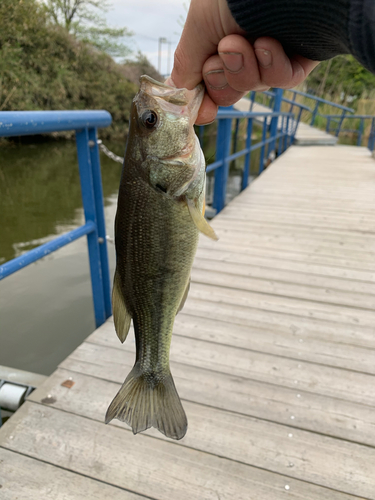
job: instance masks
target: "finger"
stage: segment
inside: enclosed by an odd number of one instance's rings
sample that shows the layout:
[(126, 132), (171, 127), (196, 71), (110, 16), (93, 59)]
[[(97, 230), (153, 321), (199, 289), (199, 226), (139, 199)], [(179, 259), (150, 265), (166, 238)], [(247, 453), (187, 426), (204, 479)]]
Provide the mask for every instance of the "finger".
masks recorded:
[(196, 125), (203, 125), (208, 124), (214, 121), (216, 117), (218, 109), (218, 105), (215, 103), (213, 101), (207, 93), (206, 93), (202, 102), (196, 121)]
[(223, 65), (225, 76), (229, 86), (237, 91), (244, 92), (251, 90), (264, 90), (267, 88), (261, 80), (257, 59), (253, 47), (247, 39), (239, 35), (229, 35), (221, 40), (218, 46), (219, 55)]
[(192, 90), (196, 85), (202, 81), (202, 68), (204, 63), (209, 57), (217, 52), (217, 47), (220, 37), (207, 25), (202, 36), (202, 21), (205, 17), (203, 7), (199, 8), (198, 0), (192, 0), (182, 34), (174, 55), (174, 64), (171, 75), (173, 80), (177, 87), (184, 87)]
[(280, 42), (274, 39), (267, 37), (263, 37), (256, 40), (254, 44), (255, 54), (257, 58), (259, 67), (260, 78), (262, 82), (270, 87), (286, 88), (290, 88), (295, 86), (302, 82), (312, 70), (319, 62), (310, 60), (301, 56), (297, 55), (291, 58), (287, 56)]
[(243, 97), (245, 93), (232, 88), (228, 83), (224, 70), (223, 63), (219, 55), (214, 55), (206, 61), (203, 67), (203, 76), (206, 86), (207, 92), (214, 103), (223, 106), (228, 106), (236, 102)]

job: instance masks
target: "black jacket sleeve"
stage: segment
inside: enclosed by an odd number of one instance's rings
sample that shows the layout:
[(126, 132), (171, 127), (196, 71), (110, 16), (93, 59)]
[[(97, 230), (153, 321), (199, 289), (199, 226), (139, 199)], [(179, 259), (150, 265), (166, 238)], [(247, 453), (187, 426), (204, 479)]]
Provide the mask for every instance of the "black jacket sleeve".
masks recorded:
[(375, 0), (227, 0), (231, 12), (239, 26), (247, 32), (251, 38), (257, 38), (261, 36), (270, 36), (280, 41), (288, 53), (296, 53), (314, 60), (324, 60), (340, 54), (353, 54), (366, 68), (375, 73)]

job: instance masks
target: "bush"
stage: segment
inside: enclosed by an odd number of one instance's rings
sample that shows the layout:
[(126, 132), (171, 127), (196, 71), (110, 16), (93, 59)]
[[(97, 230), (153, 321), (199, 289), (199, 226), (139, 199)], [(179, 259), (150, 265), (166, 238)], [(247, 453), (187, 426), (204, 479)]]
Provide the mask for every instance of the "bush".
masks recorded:
[(0, 110), (47, 110), (78, 109), (106, 109), (112, 114), (113, 120), (112, 126), (101, 131), (101, 137), (120, 137), (127, 133), (131, 101), (137, 90), (137, 86), (124, 77), (121, 66), (115, 63), (107, 54), (100, 52), (89, 44), (79, 41), (62, 28), (49, 25), (44, 7), (34, 0), (1, 0), (0, 5)]

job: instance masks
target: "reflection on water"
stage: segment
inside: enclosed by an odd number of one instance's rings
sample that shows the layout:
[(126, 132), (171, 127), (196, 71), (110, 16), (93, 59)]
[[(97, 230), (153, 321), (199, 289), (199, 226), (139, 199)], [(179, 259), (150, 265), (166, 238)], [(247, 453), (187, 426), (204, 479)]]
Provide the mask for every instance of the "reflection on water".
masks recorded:
[[(86, 241), (84, 237), (5, 279), (0, 282), (0, 364), (46, 374), (51, 373), (61, 361), (94, 330), (94, 320)], [(56, 236), (84, 223), (75, 142), (52, 142), (34, 145), (20, 144), (10, 147), (2, 147), (0, 151), (0, 207), (2, 219), (0, 233), (0, 262), (4, 262)], [(101, 158), (107, 232), (112, 236), (117, 191), (121, 172), (121, 165), (103, 157)], [(124, 144), (109, 144), (117, 154), (123, 154)], [(114, 245), (109, 245), (111, 273), (114, 267)]]

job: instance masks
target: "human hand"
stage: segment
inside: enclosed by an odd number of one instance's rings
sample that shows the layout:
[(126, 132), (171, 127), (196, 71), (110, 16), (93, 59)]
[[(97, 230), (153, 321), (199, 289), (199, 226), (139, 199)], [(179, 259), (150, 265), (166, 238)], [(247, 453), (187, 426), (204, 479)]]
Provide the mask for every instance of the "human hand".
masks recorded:
[(258, 38), (254, 41), (244, 37), (246, 33), (236, 23), (225, 0), (192, 0), (182, 35), (174, 56), (174, 65), (171, 75), (172, 82), (176, 87), (192, 89), (203, 79), (206, 86), (206, 93), (200, 109), (196, 123), (203, 124), (213, 122), (219, 105), (228, 106), (235, 103), (251, 90), (266, 91), (269, 87), (290, 88), (301, 83), (319, 62), (297, 55), (289, 58), (278, 41), (269, 37)]

